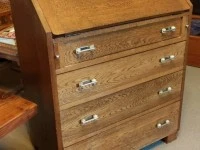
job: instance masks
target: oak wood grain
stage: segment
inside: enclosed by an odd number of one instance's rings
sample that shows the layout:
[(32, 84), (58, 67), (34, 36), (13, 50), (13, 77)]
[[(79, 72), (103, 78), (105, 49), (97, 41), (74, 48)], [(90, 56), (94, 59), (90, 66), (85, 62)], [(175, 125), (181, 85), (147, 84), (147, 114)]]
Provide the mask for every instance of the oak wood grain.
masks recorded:
[[(179, 104), (168, 106), (181, 99), (178, 95), (179, 90), (175, 90), (173, 94), (162, 98), (168, 100), (157, 103), (143, 103), (139, 106), (141, 97), (144, 101), (148, 98), (141, 94), (142, 90), (133, 95), (134, 88), (139, 87), (147, 88), (152, 87), (151, 91), (162, 85), (165, 85), (165, 81), (159, 84), (149, 84), (153, 80), (177, 72), (185, 72), (185, 46), (188, 35), (188, 30), (185, 26), (189, 23), (189, 19), (191, 6), (188, 0), (169, 0), (165, 1), (161, 0), (142, 0), (138, 1), (132, 0), (117, 1), (109, 0), (75, 0), (32, 0), (28, 1), (24, 0), (11, 0), (19, 50), (19, 55), (25, 87), (25, 95), (39, 105), (39, 114), (31, 122), (31, 137), (35, 147), (39, 150), (63, 150), (65, 146), (68, 149), (100, 149), (104, 148), (111, 149), (138, 149), (155, 141), (171, 135), (179, 130), (180, 122), (180, 113)], [(171, 37), (161, 39), (153, 34), (153, 29), (149, 38), (143, 38), (139, 41), (129, 40), (135, 37), (137, 31), (139, 36), (147, 36), (142, 29), (144, 28), (149, 30), (149, 26), (161, 27), (162, 21), (165, 26), (172, 22), (178, 24), (179, 34), (167, 35)], [(82, 61), (77, 61), (70, 50), (65, 51), (64, 49), (70, 47), (84, 46), (90, 42), (97, 42), (97, 45), (101, 45), (107, 37), (108, 42), (102, 45), (103, 49), (92, 57), (87, 53)], [(90, 124), (91, 130), (87, 129), (80, 131), (77, 127), (77, 121), (94, 112), (103, 115), (105, 120), (110, 118), (110, 122), (106, 123), (96, 122), (97, 128), (95, 131)], [(87, 78), (98, 78), (98, 83), (96, 88), (83, 91), (77, 91), (77, 84)], [(172, 126), (167, 127), (160, 131), (155, 130), (155, 125), (159, 121), (163, 121), (168, 118), (172, 119)], [(131, 104), (132, 100), (127, 93), (138, 98), (138, 106), (136, 110), (130, 110), (127, 103), (119, 100), (123, 97)], [(162, 65), (158, 62), (160, 58), (173, 54), (176, 56), (176, 61)], [(114, 106), (115, 112), (119, 112), (119, 118), (106, 115), (105, 111), (110, 112), (109, 106)], [(172, 83), (177, 83), (175, 87), (182, 86), (182, 90), (179, 94), (182, 95), (184, 82), (178, 84), (180, 78), (184, 79), (184, 74), (180, 73), (180, 77)], [(54, 59), (56, 53), (60, 54), (60, 61)], [(117, 44), (108, 38), (114, 38)], [(151, 97), (152, 93), (148, 94), (148, 89), (145, 93)], [(66, 138), (65, 135), (68, 136), (66, 140), (62, 141), (62, 137)], [(73, 133), (77, 133), (73, 140)], [(105, 45), (113, 47), (108, 49)], [(123, 96), (118, 96), (125, 91)], [(132, 37), (128, 32), (132, 31)], [(120, 109), (123, 106), (128, 109)], [(68, 132), (64, 131), (69, 128)]]
[(16, 128), (20, 125), (24, 123), (33, 117), (37, 112), (37, 105), (27, 100), (17, 96), (11, 96), (5, 99), (0, 99), (0, 138), (1, 138)]
[(124, 1), (116, 0), (115, 1), (109, 0), (95, 0), (97, 1), (89, 0), (75, 0), (77, 1), (71, 0), (50, 0), (52, 1), (44, 0), (34, 1), (38, 3), (43, 11), (45, 17), (51, 29), (53, 34), (57, 35), (62, 34), (74, 32), (105, 26), (112, 25), (119, 23), (127, 22), (139, 19), (144, 19), (150, 17), (154, 17), (162, 15), (172, 14), (172, 13), (185, 11), (190, 9), (188, 3), (184, 0), (169, 0), (166, 2), (162, 0), (142, 0), (138, 1), (132, 0), (122, 0)]
[[(59, 55), (60, 57), (59, 59), (55, 59), (55, 61), (57, 68), (56, 73), (59, 74), (71, 71), (90, 66), (112, 60), (127, 56), (128, 56), (146, 51), (161, 47), (172, 44), (184, 41), (186, 40), (188, 35), (189, 31), (186, 27), (189, 23), (188, 19), (189, 13), (188, 14), (187, 12), (182, 14), (171, 16), (160, 18), (152, 19), (131, 24), (122, 26), (123, 25), (110, 28), (95, 31), (91, 31), (86, 33), (81, 34), (65, 38), (58, 38), (54, 40), (54, 49), (55, 55)], [(104, 56), (89, 60), (90, 61), (80, 61), (79, 63), (75, 63), (71, 65), (67, 64), (64, 63), (64, 58), (67, 56), (63, 55), (60, 55), (58, 49), (58, 43), (62, 42), (64, 39), (65, 43), (72, 41), (75, 41), (79, 39), (83, 39), (89, 37), (99, 36), (99, 35), (112, 33), (116, 31), (120, 31), (129, 27), (145, 26), (145, 25), (154, 23), (163, 22), (168, 21), (166, 20), (180, 19), (181, 17), (181, 33), (179, 37), (166, 40), (155, 43), (151, 43), (150, 45), (145, 45), (131, 49), (122, 51), (117, 53), (113, 53), (109, 55)], [(74, 55), (71, 59), (73, 60), (75, 58)], [(65, 66), (61, 69), (60, 66)], [(169, 36), (169, 35), (170, 34), (166, 35)], [(57, 44), (55, 43), (58, 42)]]
[[(87, 139), (68, 147), (65, 147), (64, 150), (78, 150), (76, 149), (86, 150), (90, 149), (95, 150), (100, 150), (103, 148), (102, 147), (106, 150), (114, 149), (118, 150), (131, 149), (137, 150), (145, 146), (150, 143), (152, 143), (169, 135), (177, 131), (178, 126), (178, 122), (180, 107), (180, 102), (168, 106), (138, 118), (134, 119), (115, 128), (110, 129), (95, 136)], [(160, 129), (156, 128), (157, 123), (162, 123), (166, 120), (170, 120), (170, 125), (168, 125)]]
[[(97, 99), (90, 102), (86, 103), (67, 109), (61, 111), (61, 125), (63, 141), (65, 145), (69, 145), (83, 139), (82, 136), (90, 134), (95, 132), (107, 126), (125, 119), (157, 106), (169, 102), (180, 100), (181, 87), (182, 83), (182, 71), (176, 73), (168, 75), (158, 79), (124, 90), (102, 98)], [(89, 116), (94, 115), (94, 114), (99, 116), (99, 120), (90, 124), (84, 126), (80, 124), (80, 120)], [(158, 91), (159, 91), (168, 87), (172, 87), (173, 91), (169, 93), (162, 95), (158, 95)]]
[[(83, 35), (79, 39), (79, 36), (74, 36), (77, 38), (72, 38), (72, 40), (69, 40), (68, 37), (64, 38), (60, 38), (55, 40), (60, 58), (59, 57), (60, 63), (60, 68), (70, 65), (72, 65), (86, 61), (119, 52), (129, 50), (138, 47), (171, 39), (173, 38), (177, 38), (184, 35), (184, 33), (181, 33), (181, 29), (183, 21), (182, 17), (178, 17), (174, 19), (169, 19), (171, 18), (166, 17), (164, 21), (157, 19), (154, 23), (149, 20), (145, 22), (149, 22), (151, 23), (140, 23), (144, 25), (139, 25), (138, 23), (126, 25), (123, 29), (112, 31), (111, 30), (106, 33), (100, 33), (97, 35), (90, 35), (92, 36)], [(75, 54), (75, 49), (86, 46), (90, 46), (91, 45), (95, 45), (95, 50), (91, 52), (84, 52), (80, 55)], [(176, 32), (171, 32), (167, 34), (162, 34), (161, 29), (165, 28), (172, 26), (177, 27)]]
[[(100, 97), (104, 96), (123, 89), (154, 79), (183, 69), (183, 65), (185, 49), (185, 42), (181, 42), (176, 44), (139, 54), (126, 57), (112, 61), (86, 68), (59, 75), (57, 76), (58, 92), (60, 107), (66, 105), (70, 108), (70, 103), (75, 103), (71, 105), (85, 102)], [(97, 85), (90, 89), (84, 90), (80, 90), (77, 86), (78, 83), (86, 79), (92, 79), (94, 78), (98, 81)], [(173, 61), (165, 64), (160, 64), (160, 59), (169, 55), (173, 55), (177, 58)]]

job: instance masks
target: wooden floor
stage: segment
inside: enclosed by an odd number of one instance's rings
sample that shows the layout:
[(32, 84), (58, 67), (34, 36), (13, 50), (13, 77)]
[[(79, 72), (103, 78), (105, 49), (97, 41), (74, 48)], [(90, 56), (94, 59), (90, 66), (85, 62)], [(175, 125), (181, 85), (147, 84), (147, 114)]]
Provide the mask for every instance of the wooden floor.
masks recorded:
[[(200, 150), (200, 101), (199, 97), (200, 85), (200, 68), (189, 67), (187, 68), (186, 85), (184, 99), (183, 111), (182, 120), (181, 130), (179, 134), (179, 136), (177, 140), (167, 145), (168, 144), (161, 144), (151, 149), (154, 150)], [(0, 140), (0, 150), (33, 150), (33, 148), (30, 141), (27, 130), (26, 125), (23, 125), (9, 134), (7, 136)]]

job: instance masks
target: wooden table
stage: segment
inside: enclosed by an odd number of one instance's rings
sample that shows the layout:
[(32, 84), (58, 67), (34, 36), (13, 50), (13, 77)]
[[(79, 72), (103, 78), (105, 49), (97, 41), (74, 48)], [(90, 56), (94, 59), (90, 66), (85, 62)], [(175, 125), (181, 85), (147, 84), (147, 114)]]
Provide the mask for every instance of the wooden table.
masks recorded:
[(2, 93), (0, 93), (0, 138), (1, 138), (19, 126), (27, 121), (35, 115), (37, 111), (37, 105), (33, 103), (18, 96), (13, 95), (5, 99), (1, 99)]

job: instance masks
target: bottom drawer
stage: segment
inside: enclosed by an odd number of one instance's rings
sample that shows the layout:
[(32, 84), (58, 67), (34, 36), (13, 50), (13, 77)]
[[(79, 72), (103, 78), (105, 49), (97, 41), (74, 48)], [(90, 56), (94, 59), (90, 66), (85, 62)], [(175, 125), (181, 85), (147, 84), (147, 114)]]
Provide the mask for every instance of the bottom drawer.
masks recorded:
[(153, 142), (163, 138), (171, 134), (175, 133), (178, 129), (179, 122), (180, 102), (171, 105), (150, 113), (146, 115), (136, 118), (127, 122), (116, 127), (113, 127), (97, 135), (82, 141), (64, 149), (65, 150), (109, 150), (113, 149), (118, 150), (128, 150), (139, 149)]

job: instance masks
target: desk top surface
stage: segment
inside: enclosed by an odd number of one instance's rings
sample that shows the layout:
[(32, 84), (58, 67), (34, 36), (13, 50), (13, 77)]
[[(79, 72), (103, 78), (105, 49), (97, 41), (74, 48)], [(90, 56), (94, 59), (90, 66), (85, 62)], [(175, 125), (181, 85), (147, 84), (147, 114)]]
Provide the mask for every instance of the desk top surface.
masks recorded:
[(57, 35), (92, 29), (107, 26), (118, 24), (124, 22), (128, 22), (140, 19), (144, 19), (150, 17), (182, 11), (189, 10), (190, 8), (187, 0), (49, 0), (32, 0), (33, 2), (38, 4), (44, 15), (45, 19), (46, 19), (53, 34)]

